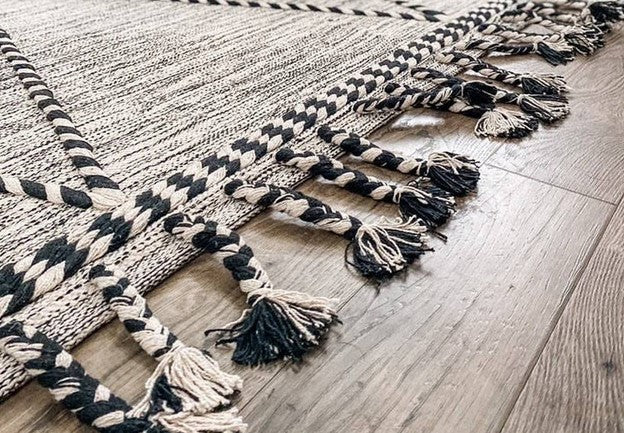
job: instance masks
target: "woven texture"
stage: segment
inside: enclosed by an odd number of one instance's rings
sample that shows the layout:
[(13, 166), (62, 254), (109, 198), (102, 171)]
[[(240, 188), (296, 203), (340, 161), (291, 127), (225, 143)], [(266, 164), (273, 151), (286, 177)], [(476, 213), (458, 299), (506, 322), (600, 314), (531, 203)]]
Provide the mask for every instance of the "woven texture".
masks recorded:
[[(28, 58), (92, 147), (98, 162), (129, 200), (197, 160), (252, 134), (285, 111), (358, 75), (360, 71), (396, 55), (396, 49), (422, 40), (423, 36), (445, 27), (443, 23), (394, 18), (179, 3), (164, 1), (0, 0), (0, 21), (22, 53)], [(136, 233), (115, 251), (107, 252), (13, 314), (12, 318), (28, 322), (69, 350), (114, 316), (97, 289), (87, 282), (89, 269), (96, 263), (121, 264), (139, 292), (145, 293), (194, 257), (198, 250), (165, 232), (160, 219)], [(28, 95), (8, 64), (0, 64), (0, 110), (4, 122), (0, 135), (0, 173), (43, 183), (51, 182), (86, 191), (84, 180), (41, 111)], [(49, 240), (85, 230), (104, 211), (92, 207), (87, 209), (9, 194), (0, 194), (0, 268), (37, 252)], [(258, 210), (254, 205), (228, 198), (221, 190), (226, 178), (210, 186), (177, 209), (216, 220), (234, 229), (243, 224)], [(283, 166), (266, 155), (236, 173), (237, 177), (291, 187), (307, 175)], [(383, 124), (395, 114), (385, 112), (359, 117), (345, 107), (322, 122), (364, 134)], [(0, 354), (0, 396), (7, 395), (26, 380), (26, 371), (5, 354)], [(310, 127), (289, 142), (294, 148), (334, 156), (341, 150), (319, 139)], [(402, 13), (410, 10), (387, 0), (361, 1), (313, 1), (307, 3)], [(487, 4), (463, 0), (427, 2), (430, 8), (445, 12), (449, 18), (456, 18)], [(421, 53), (414, 63), (425, 62), (446, 40)], [(490, 1), (495, 14), (513, 4), (513, 0)]]

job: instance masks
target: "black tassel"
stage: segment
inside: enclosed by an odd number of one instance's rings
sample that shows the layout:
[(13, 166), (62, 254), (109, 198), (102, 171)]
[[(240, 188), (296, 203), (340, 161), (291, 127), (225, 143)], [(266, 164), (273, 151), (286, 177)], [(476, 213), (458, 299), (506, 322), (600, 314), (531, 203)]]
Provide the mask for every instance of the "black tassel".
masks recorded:
[(550, 44), (545, 42), (538, 42), (536, 45), (536, 52), (552, 65), (564, 65), (573, 60), (574, 58), (574, 53), (570, 50), (566, 48), (557, 48), (554, 44)]
[[(264, 297), (250, 297), (249, 301), (252, 306), (241, 319), (226, 329), (206, 330), (206, 335), (215, 332), (228, 332), (230, 336), (221, 338), (217, 341), (217, 345), (235, 343), (236, 347), (231, 360), (240, 364), (254, 366), (285, 359), (296, 361), (300, 361), (309, 350), (318, 345), (318, 341), (322, 338), (333, 323), (341, 323), (333, 312), (330, 320), (318, 321), (319, 317), (313, 309), (299, 307), (296, 303), (289, 304), (287, 312), (280, 303)], [(305, 322), (304, 330), (296, 326)], [(314, 338), (303, 338), (304, 333), (308, 334)], [(297, 321), (291, 320), (291, 317), (298, 317)]]
[(624, 5), (616, 1), (597, 1), (589, 4), (588, 8), (591, 14), (597, 23), (605, 24), (614, 23), (624, 20)]

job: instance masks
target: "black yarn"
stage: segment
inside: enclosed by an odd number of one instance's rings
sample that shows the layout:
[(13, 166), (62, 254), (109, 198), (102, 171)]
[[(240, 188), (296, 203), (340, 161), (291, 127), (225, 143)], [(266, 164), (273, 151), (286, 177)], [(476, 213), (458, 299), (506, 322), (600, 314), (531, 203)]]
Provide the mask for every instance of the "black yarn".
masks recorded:
[[(225, 331), (233, 335), (225, 338), (221, 338), (217, 341), (218, 345), (233, 343), (237, 344), (231, 359), (240, 364), (252, 366), (265, 364), (279, 360), (301, 361), (304, 355), (316, 345), (302, 337), (300, 332), (292, 323), (279, 305), (266, 298), (261, 299), (255, 302), (256, 298), (252, 297), (249, 302), (253, 305), (244, 321), (235, 325), (230, 329), (215, 329), (205, 331), (206, 335), (215, 332), (221, 332)], [(321, 338), (330, 327), (331, 323), (321, 327), (315, 326), (306, 326), (307, 330), (317, 338)], [(300, 315), (312, 318), (307, 311), (296, 306), (290, 306)]]
[(614, 1), (599, 1), (588, 4), (589, 9), (591, 14), (597, 23), (615, 23), (624, 19), (624, 4)]

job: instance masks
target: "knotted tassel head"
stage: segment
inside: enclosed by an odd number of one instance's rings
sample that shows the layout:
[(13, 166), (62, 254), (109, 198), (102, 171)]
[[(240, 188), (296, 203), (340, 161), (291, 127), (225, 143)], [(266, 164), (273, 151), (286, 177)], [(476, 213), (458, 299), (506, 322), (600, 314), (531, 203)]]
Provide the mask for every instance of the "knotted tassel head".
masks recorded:
[(453, 197), (444, 197), (436, 196), (431, 193), (415, 187), (396, 184), (393, 199), (398, 206), (401, 216), (406, 220), (411, 220), (418, 219), (429, 228), (435, 228), (445, 223), (454, 212), (455, 203)]
[(471, 104), (476, 105), (486, 105), (494, 103), (498, 91), (497, 87), (481, 81), (468, 81), (461, 84), (461, 97)]
[(381, 279), (385, 279), (404, 269), (425, 252), (432, 250), (425, 244), (423, 235), (427, 230), (426, 226), (416, 224), (412, 221), (403, 222), (399, 221), (392, 223), (383, 219), (379, 225), (363, 224), (357, 230), (352, 246), (353, 265), (362, 275)]
[(227, 329), (205, 331), (208, 334), (214, 332), (228, 332), (230, 336), (218, 339), (217, 344), (236, 343), (236, 348), (232, 357), (235, 362), (245, 365), (256, 366), (279, 360), (287, 360), (300, 361), (309, 350), (317, 345), (333, 323), (338, 321), (334, 306), (339, 300), (320, 297), (313, 297), (302, 292), (260, 289), (249, 293), (248, 298), (251, 308), (245, 311), (239, 320), (226, 326)]
[(543, 95), (537, 94), (533, 95), (527, 94), (520, 94), (518, 97), (518, 105), (523, 111), (547, 123), (551, 123), (567, 116), (570, 112), (569, 106), (565, 97), (554, 95)]
[(533, 117), (517, 112), (510, 111), (498, 108), (493, 108), (486, 111), (477, 122), (475, 129), (475, 134), (480, 137), (489, 136), (512, 138), (521, 138), (526, 136), (538, 128), (538, 121)]
[(426, 165), (426, 170), (424, 175), (428, 176), (435, 185), (456, 196), (461, 196), (475, 190), (480, 177), (478, 166), (476, 161), (465, 156), (459, 155), (449, 152), (436, 152), (429, 155)]
[(565, 80), (562, 76), (551, 74), (536, 74), (529, 73), (521, 75), (521, 86), (524, 91), (529, 94), (546, 94), (557, 95), (570, 90)]

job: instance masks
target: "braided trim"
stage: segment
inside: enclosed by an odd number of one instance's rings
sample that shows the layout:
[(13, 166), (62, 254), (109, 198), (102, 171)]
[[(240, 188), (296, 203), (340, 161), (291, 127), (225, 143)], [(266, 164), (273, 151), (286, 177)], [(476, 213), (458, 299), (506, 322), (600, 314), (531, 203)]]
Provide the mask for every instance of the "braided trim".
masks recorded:
[(512, 55), (517, 55), (538, 54), (551, 64), (554, 65), (566, 64), (574, 59), (574, 52), (570, 46), (566, 43), (559, 42), (555, 43), (543, 42), (539, 42), (524, 44), (507, 44), (498, 42), (494, 42), (489, 40), (477, 39), (464, 44), (460, 43), (456, 48), (465, 50), (474, 49), (497, 52)]
[(36, 377), (39, 384), (48, 389), (54, 398), (77, 416), (80, 421), (102, 432), (147, 433), (165, 433), (162, 429), (145, 419), (135, 418), (128, 415), (132, 408), (123, 400), (115, 396), (109, 389), (87, 374), (81, 365), (57, 343), (31, 326), (15, 321), (0, 326), (0, 346), (5, 352), (23, 365), (31, 376)]
[(436, 22), (441, 21), (440, 16), (445, 15), (441, 12), (429, 10), (421, 10), (413, 9), (416, 13), (397, 12), (391, 11), (363, 10), (347, 8), (342, 6), (328, 6), (291, 2), (275, 2), (235, 0), (171, 0), (175, 2), (194, 4), (202, 4), (220, 6), (227, 6), (257, 8), (263, 8), (286, 11), (313, 12), (330, 13), (347, 15), (373, 17)]
[(468, 157), (450, 152), (432, 152), (427, 159), (408, 157), (385, 150), (364, 138), (354, 133), (348, 133), (344, 130), (331, 128), (324, 126), (319, 128), (318, 135), (326, 142), (339, 146), (348, 153), (376, 166), (408, 174), (419, 176), (426, 176), (438, 187), (454, 195), (464, 195), (476, 189), (479, 178), (479, 171), (476, 161)]
[(175, 174), (126, 202), (114, 211), (106, 213), (95, 219), (88, 229), (69, 236), (53, 240), (44, 245), (40, 251), (17, 262), (0, 268), (0, 318), (18, 310), (40, 295), (52, 289), (65, 279), (75, 274), (82, 266), (115, 250), (152, 223), (203, 192), (210, 186), (246, 167), (347, 105), (372, 92), (375, 88), (416, 64), (439, 48), (457, 41), (476, 26), (488, 20), (509, 6), (513, 0), (499, 0), (495, 3), (479, 8), (424, 36), (419, 42), (411, 43), (396, 50), (391, 57), (369, 68), (342, 84), (335, 86), (326, 93), (309, 99), (269, 123), (246, 138), (241, 139), (200, 161), (193, 162), (183, 171)]
[(67, 204), (85, 209), (93, 206), (97, 208), (106, 209), (107, 205), (96, 201), (100, 196), (78, 190), (54, 183), (42, 183), (19, 178), (14, 176), (0, 174), (0, 193), (9, 193), (22, 196), (28, 196), (59, 204)]
[(412, 77), (423, 80), (428, 80), (440, 86), (460, 86), (460, 92), (461, 98), (471, 104), (483, 105), (500, 103), (517, 105), (524, 112), (535, 117), (544, 122), (551, 123), (567, 116), (571, 112), (566, 98), (558, 95), (526, 94), (520, 94), (479, 81), (467, 81), (462, 78), (450, 75), (434, 69), (418, 67), (411, 70)]
[(400, 185), (395, 183), (382, 181), (357, 170), (346, 167), (339, 161), (323, 155), (316, 155), (311, 152), (295, 153), (292, 149), (282, 148), (276, 155), (276, 161), (323, 178), (351, 192), (383, 202), (397, 204), (401, 215), (407, 221), (415, 219), (430, 228), (434, 228), (445, 223), (454, 212), (454, 200), (450, 198), (439, 197), (415, 187)]
[(0, 50), (4, 55), (30, 97), (34, 100), (38, 107), (45, 115), (46, 119), (52, 123), (55, 132), (62, 142), (74, 165), (84, 178), (88, 188), (92, 191), (93, 200), (102, 208), (110, 208), (118, 205), (126, 199), (125, 195), (120, 191), (119, 186), (104, 171), (93, 153), (93, 147), (84, 138), (73, 122), (71, 118), (62, 108), (60, 103), (37, 72), (35, 67), (21, 52), (16, 46), (6, 31), (0, 28)]
[(446, 64), (453, 64), (458, 66), (463, 69), (470, 70), (486, 78), (522, 88), (525, 92), (535, 94), (559, 94), (570, 90), (566, 83), (564, 77), (559, 75), (551, 74), (518, 73), (501, 68), (465, 53), (453, 50), (440, 52), (435, 55), (435, 61)]
[(241, 291), (247, 295), (248, 299), (255, 298), (274, 290), (267, 273), (254, 255), (252, 250), (238, 234), (225, 226), (212, 220), (206, 220), (201, 217), (193, 219), (185, 214), (175, 214), (168, 217), (165, 221), (165, 230), (186, 240), (194, 246), (215, 256), (231, 273), (234, 279), (239, 282)]

